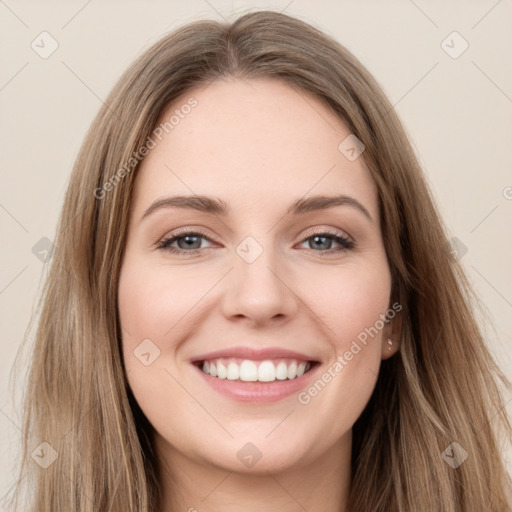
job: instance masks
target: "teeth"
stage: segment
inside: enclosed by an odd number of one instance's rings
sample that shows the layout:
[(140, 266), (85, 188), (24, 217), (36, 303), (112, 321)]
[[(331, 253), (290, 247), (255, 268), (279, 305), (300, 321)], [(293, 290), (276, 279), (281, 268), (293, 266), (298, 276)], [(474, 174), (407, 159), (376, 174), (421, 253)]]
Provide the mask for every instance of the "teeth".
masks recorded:
[(296, 378), (297, 374), (297, 364), (296, 362), (292, 362), (288, 367), (287, 371), (287, 375), (288, 379), (292, 379)]
[(258, 368), (258, 380), (261, 382), (268, 382), (275, 381), (276, 369), (272, 361), (263, 361)]
[(300, 377), (311, 368), (311, 363), (307, 362), (298, 362), (294, 360), (280, 361), (276, 364), (272, 360), (267, 360), (259, 362), (250, 360), (236, 360), (216, 360), (212, 361), (205, 361), (202, 366), (203, 372), (217, 378), (231, 380), (239, 380), (249, 382), (272, 382), (276, 380), (291, 380)]
[(219, 361), (219, 364), (217, 366), (217, 374), (218, 378), (223, 379), (225, 379), (227, 376), (227, 370), (225, 366), (221, 363)]
[(230, 380), (238, 380), (239, 378), (239, 366), (235, 363), (231, 362), (228, 364), (227, 373), (227, 379)]
[(286, 363), (283, 361), (277, 365), (275, 373), (276, 379), (280, 380), (284, 380), (288, 378), (288, 374), (287, 367)]
[(240, 366), (239, 376), (240, 380), (245, 381), (258, 381), (258, 369), (256, 365), (253, 361), (247, 360), (243, 360)]

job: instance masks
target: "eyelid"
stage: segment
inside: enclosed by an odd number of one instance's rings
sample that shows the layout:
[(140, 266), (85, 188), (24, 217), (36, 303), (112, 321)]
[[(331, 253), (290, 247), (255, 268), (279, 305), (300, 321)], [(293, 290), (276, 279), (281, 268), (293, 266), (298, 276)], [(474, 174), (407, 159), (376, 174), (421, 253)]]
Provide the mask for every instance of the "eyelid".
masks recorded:
[(332, 236), (344, 238), (353, 243), (355, 243), (355, 239), (345, 231), (335, 228), (329, 228), (325, 227), (325, 228), (319, 227), (321, 228), (311, 228), (306, 231), (302, 236), (302, 241), (313, 236), (319, 236), (317, 235), (327, 234)]
[(352, 237), (344, 232), (339, 232), (330, 228), (323, 228), (325, 229), (318, 228), (308, 232), (301, 236), (302, 239), (299, 245), (316, 236), (323, 236), (334, 240), (340, 247), (323, 251), (317, 251), (310, 248), (305, 248), (306, 252), (323, 258), (326, 258), (343, 254), (349, 251), (353, 251), (356, 247), (356, 242)]
[[(218, 242), (211, 236), (207, 234), (199, 228), (190, 227), (186, 228), (179, 229), (163, 236), (156, 244), (157, 248), (166, 248), (162, 246), (171, 240), (189, 235), (198, 235), (202, 237), (210, 242), (220, 244), (220, 242)], [(193, 253), (193, 250), (185, 252)]]

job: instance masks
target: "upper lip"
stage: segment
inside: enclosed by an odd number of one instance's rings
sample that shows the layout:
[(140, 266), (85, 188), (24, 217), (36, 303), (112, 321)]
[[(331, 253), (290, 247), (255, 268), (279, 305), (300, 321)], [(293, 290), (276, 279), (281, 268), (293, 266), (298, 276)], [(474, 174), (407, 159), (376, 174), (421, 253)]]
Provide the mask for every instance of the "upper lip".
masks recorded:
[(244, 347), (240, 347), (236, 347), (213, 351), (195, 357), (191, 360), (194, 362), (224, 358), (237, 358), (253, 360), (264, 360), (284, 358), (302, 361), (317, 361), (308, 355), (282, 348), (276, 347), (260, 348)]

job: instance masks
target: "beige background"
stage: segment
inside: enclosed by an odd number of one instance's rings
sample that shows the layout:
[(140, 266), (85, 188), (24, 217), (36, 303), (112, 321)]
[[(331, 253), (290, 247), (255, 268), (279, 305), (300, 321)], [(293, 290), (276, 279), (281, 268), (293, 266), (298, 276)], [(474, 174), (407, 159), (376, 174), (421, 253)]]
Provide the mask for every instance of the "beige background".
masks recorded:
[[(0, 268), (1, 343), (0, 348), (0, 499), (7, 492), (12, 476), (12, 461), (19, 443), (19, 391), (14, 394), (8, 376), (29, 319), (44, 265), (31, 250), (42, 237), (52, 239), (73, 162), (88, 126), (115, 82), (132, 60), (171, 29), (201, 17), (232, 20), (238, 13), (267, 7), (296, 15), (330, 33), (353, 52), (381, 83), (403, 121), (421, 161), (450, 232), (468, 248), (461, 260), (478, 294), (487, 307), (494, 330), (482, 323), (489, 332), (489, 345), (506, 374), (512, 378), (512, 169), (512, 98), (512, 5), (510, 0), (452, 1), (322, 1), (290, 0), (262, 2), (210, 0), (176, 1), (86, 1), (46, 2), (6, 0), (0, 2), (0, 38), (3, 49), (0, 59), (1, 157), (0, 221), (2, 246)], [(31, 47), (32, 40), (37, 44), (44, 30), (59, 44), (57, 50), (44, 60)], [(457, 58), (452, 58), (463, 48), (464, 40), (451, 32), (456, 31), (470, 46)], [(511, 449), (505, 449), (508, 465), (512, 468)], [(49, 36), (44, 36), (46, 52), (51, 48)], [(508, 402), (507, 411), (512, 413), (512, 402)]]

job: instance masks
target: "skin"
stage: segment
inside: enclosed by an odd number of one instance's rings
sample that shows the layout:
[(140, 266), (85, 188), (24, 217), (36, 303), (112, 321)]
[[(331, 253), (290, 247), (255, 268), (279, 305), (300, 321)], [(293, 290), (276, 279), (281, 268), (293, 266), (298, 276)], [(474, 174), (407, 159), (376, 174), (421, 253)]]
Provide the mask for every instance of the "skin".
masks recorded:
[[(328, 370), (365, 328), (371, 327), (390, 306), (391, 277), (380, 229), (377, 190), (362, 156), (350, 162), (337, 148), (351, 132), (331, 110), (314, 97), (273, 79), (228, 79), (190, 90), (161, 115), (164, 121), (192, 96), (199, 102), (145, 157), (136, 180), (126, 248), (119, 282), (119, 311), (123, 334), (122, 347), (130, 388), (153, 428), (163, 490), (163, 511), (294, 511), (303, 510), (346, 511), (353, 426), (373, 392), (382, 359), (392, 356), (399, 347), (400, 315), (381, 329), (308, 404), (300, 404), (296, 394), (273, 403), (239, 403), (212, 390), (189, 362), (196, 356), (214, 350), (238, 346), (281, 347), (311, 355), (321, 363), (318, 378)], [(157, 209), (141, 220), (144, 213), (155, 200), (177, 194), (221, 197), (231, 211), (225, 216), (173, 207)], [(348, 204), (295, 216), (285, 214), (292, 201), (308, 196), (344, 194), (358, 200), (369, 212), (373, 220)], [(183, 253), (173, 254), (156, 246), (163, 238), (187, 228), (203, 231), (212, 241), (199, 237), (194, 255), (182, 240), (171, 244)], [(235, 250), (248, 235), (254, 238), (264, 251), (253, 263), (247, 263)], [(146, 367), (133, 353), (143, 339), (150, 339), (161, 353)], [(327, 229), (355, 241), (354, 249), (336, 252), (341, 246), (331, 237), (316, 243), (312, 236)], [(250, 441), (263, 455), (250, 469), (240, 462), (237, 452)]]

